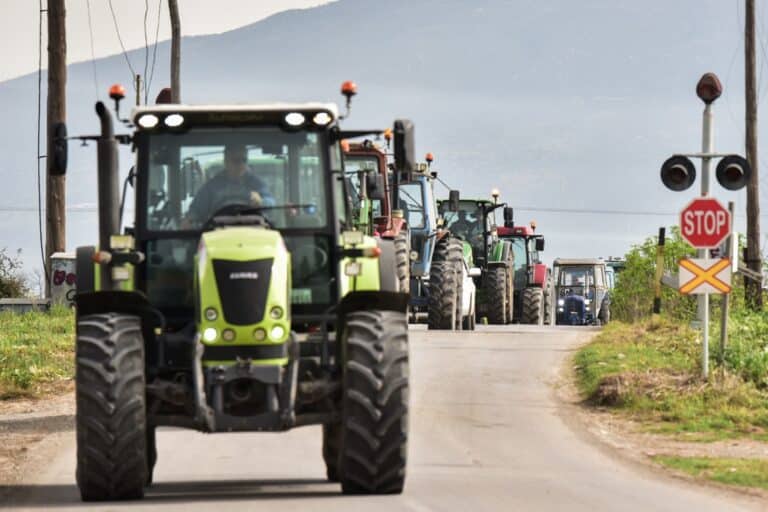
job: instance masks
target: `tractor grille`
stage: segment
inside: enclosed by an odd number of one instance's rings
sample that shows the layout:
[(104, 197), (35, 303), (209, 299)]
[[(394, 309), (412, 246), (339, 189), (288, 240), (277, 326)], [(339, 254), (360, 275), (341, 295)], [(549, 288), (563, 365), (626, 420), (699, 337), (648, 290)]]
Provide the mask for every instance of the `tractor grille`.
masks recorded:
[(214, 259), (212, 263), (218, 291), (225, 321), (234, 325), (247, 325), (261, 322), (264, 316), (267, 296), (269, 290), (273, 258), (259, 260), (241, 261)]
[(584, 300), (580, 297), (573, 296), (569, 296), (565, 298), (564, 309), (567, 315), (571, 315), (572, 313), (576, 313), (580, 320), (584, 314)]

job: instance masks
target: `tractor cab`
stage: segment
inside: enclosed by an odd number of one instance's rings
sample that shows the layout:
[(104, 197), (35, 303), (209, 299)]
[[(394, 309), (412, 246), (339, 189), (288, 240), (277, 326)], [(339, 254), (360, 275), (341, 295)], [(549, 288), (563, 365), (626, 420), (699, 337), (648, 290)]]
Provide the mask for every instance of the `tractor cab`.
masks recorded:
[(496, 225), (495, 218), (492, 212), (496, 209), (496, 205), (490, 201), (483, 200), (461, 199), (457, 210), (451, 211), (449, 200), (438, 200), (438, 213), (444, 222), (444, 226), (454, 235), (471, 244), (474, 260), (481, 265), (488, 260), (488, 253), (496, 238)]
[(344, 164), (344, 173), (352, 211), (353, 222), (364, 232), (370, 235), (383, 233), (391, 229), (391, 212), (386, 153), (370, 139), (366, 139), (362, 142), (350, 142), (346, 140), (342, 141), (342, 145)]
[(610, 302), (608, 294), (608, 285), (605, 262), (600, 259), (569, 259), (557, 258), (554, 263), (554, 268), (556, 276), (555, 293), (557, 298), (557, 324), (568, 325), (599, 325), (607, 323), (610, 319)]

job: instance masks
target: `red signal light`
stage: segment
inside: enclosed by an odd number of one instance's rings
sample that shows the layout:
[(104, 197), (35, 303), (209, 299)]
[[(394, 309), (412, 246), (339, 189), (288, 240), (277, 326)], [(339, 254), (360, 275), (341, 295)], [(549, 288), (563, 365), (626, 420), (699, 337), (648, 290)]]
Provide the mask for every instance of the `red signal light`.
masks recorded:
[(341, 87), (341, 94), (349, 98), (357, 94), (357, 86), (355, 82), (351, 81), (344, 81)]
[(426, 154), (425, 159), (428, 164), (430, 164), (434, 161), (434, 157), (433, 153), (430, 152)]

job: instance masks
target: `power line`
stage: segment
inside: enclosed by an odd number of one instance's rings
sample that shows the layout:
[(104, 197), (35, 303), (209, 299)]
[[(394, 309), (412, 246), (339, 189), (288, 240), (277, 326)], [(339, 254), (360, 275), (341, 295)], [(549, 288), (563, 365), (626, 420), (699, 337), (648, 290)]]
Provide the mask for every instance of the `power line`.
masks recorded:
[(87, 15), (90, 38), (90, 44), (92, 59), (91, 58), (92, 66), (94, 83), (96, 94), (97, 99), (98, 99), (100, 88), (99, 88), (97, 71), (96, 64), (94, 44), (94, 38), (93, 33), (91, 11), (90, 0), (86, 0), (87, 11)]
[(112, 0), (108, 0), (108, 4), (112, 17), (115, 30), (119, 43), (121, 47), (124, 58), (132, 75), (131, 82), (133, 85), (135, 91), (136, 87), (135, 81), (136, 73), (131, 63), (122, 39), (120, 34), (119, 27), (116, 15), (113, 7)]

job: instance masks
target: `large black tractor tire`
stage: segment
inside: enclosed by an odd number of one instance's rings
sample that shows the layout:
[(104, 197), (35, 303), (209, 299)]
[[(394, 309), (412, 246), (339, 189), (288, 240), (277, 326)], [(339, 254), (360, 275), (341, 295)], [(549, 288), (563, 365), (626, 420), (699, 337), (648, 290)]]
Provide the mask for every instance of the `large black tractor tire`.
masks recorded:
[(523, 290), (522, 297), (522, 315), (521, 322), (524, 324), (543, 325), (544, 321), (544, 294), (542, 288), (534, 287), (530, 287)]
[(456, 323), (460, 321), (460, 299), (457, 280), (458, 278), (453, 265), (447, 262), (441, 262), (431, 264), (428, 303), (428, 329), (445, 329), (452, 330), (456, 328)]
[(327, 479), (332, 482), (339, 482), (339, 471), (338, 467), (341, 441), (341, 422), (336, 422), (323, 425), (323, 442), (322, 449), (323, 457), (326, 467), (326, 471)]
[(342, 490), (345, 494), (397, 494), (402, 492), (405, 480), (408, 429), (409, 363), (407, 329), (407, 319), (405, 313), (390, 311), (362, 311), (351, 313), (347, 316), (344, 340), (343, 410), (341, 432), (340, 475)]
[(405, 233), (401, 233), (396, 237), (394, 239), (395, 255), (397, 276), (400, 286), (400, 291), (404, 293), (410, 293), (410, 250)]
[(437, 242), (433, 256), (432, 263), (438, 263), (445, 262), (452, 265), (456, 274), (458, 300), (457, 305), (456, 319), (453, 329), (461, 330), (463, 313), (462, 308), (463, 285), (466, 268), (464, 262), (463, 247), (460, 239), (447, 235)]
[(511, 319), (507, 314), (509, 309), (508, 300), (508, 283), (507, 268), (500, 266), (489, 268), (487, 273), (486, 282), (486, 311), (489, 324), (507, 324)]
[(84, 316), (77, 321), (76, 362), (76, 409), (77, 463), (76, 478), (83, 501), (121, 500), (143, 498), (145, 484), (149, 483), (146, 411), (144, 346), (140, 319), (136, 316), (111, 313)]

